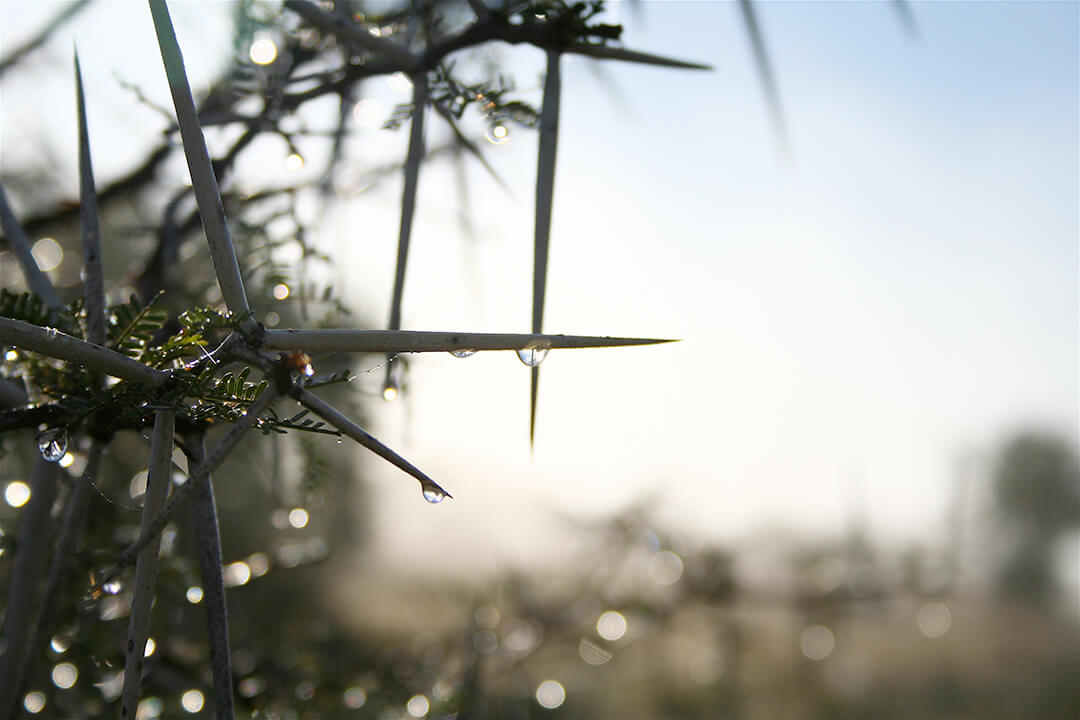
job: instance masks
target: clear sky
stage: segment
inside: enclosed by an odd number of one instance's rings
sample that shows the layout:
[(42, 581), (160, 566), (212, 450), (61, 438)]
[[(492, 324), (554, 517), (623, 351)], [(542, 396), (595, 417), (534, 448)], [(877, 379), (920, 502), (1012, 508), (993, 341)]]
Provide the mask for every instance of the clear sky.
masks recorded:
[[(654, 1), (615, 7), (629, 47), (712, 64), (711, 74), (567, 60), (545, 331), (675, 337), (682, 343), (648, 348), (554, 353), (543, 366), (536, 450), (528, 448), (528, 371), (509, 354), (414, 359), (409, 398), (372, 408), (373, 431), (447, 486), (457, 498), (434, 508), (422, 503), (413, 482), (381, 464), (371, 464), (387, 555), (423, 563), (434, 542), (449, 564), (468, 558), (493, 567), (553, 546), (551, 512), (596, 515), (647, 499), (666, 523), (725, 540), (745, 538), (766, 528), (841, 535), (856, 511), (882, 538), (933, 544), (942, 536), (958, 467), (974, 468), (972, 513), (983, 512), (989, 454), (1009, 431), (1035, 426), (1077, 437), (1080, 355), (1078, 121), (1078, 4), (1074, 2), (914, 2), (918, 38), (907, 35), (889, 3), (759, 2), (759, 17), (776, 74), (792, 150), (790, 159), (777, 146), (736, 4)], [(524, 331), (529, 321), (535, 135), (517, 129), (503, 146), (486, 146), (514, 192), (510, 197), (478, 171), (469, 173), (476, 242), (464, 241), (456, 226), (460, 203), (450, 167), (435, 165), (423, 175), (406, 293), (405, 328)], [(383, 322), (390, 293), (400, 185), (395, 179), (329, 212), (319, 242), (340, 255), (340, 283), (374, 323)], [(117, 24), (93, 18), (108, 4), (76, 29), (84, 66), (98, 69), (96, 86), (131, 104), (112, 74), (159, 87), (155, 97), (168, 98), (151, 38), (114, 50)], [(178, 32), (188, 61), (213, 66), (187, 47), (202, 40), (221, 50), (229, 35), (204, 19), (210, 4), (177, 5)], [(498, 50), (518, 67), (519, 86), (539, 93), (542, 55), (529, 47)], [(400, 155), (400, 139), (380, 134), (363, 141), (378, 154)], [(146, 32), (145, 7), (131, 5), (128, 32)], [(3, 3), (4, 39), (14, 36), (15, 3)], [(14, 85), (4, 87), (5, 134), (9, 124)], [(145, 70), (129, 64), (136, 49), (146, 55)], [(379, 86), (388, 103), (406, 97)]]

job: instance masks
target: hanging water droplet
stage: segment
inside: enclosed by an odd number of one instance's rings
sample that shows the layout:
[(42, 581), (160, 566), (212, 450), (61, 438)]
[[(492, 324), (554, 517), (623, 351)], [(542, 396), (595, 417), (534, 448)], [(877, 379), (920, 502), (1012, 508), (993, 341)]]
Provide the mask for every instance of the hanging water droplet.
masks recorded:
[(537, 367), (543, 362), (549, 352), (549, 348), (528, 348), (521, 350), (516, 350), (517, 354), (522, 363), (530, 367)]
[(423, 487), (422, 492), (423, 496), (426, 501), (432, 504), (437, 504), (442, 502), (447, 496), (445, 492), (436, 487)]
[(384, 384), (382, 393), (384, 401), (393, 402), (397, 397), (399, 390), (395, 382), (391, 379)]
[(458, 358), (467, 358), (475, 354), (478, 351), (471, 349), (461, 349), (459, 350), (454, 350), (448, 351), (452, 356)]
[(404, 366), (400, 363), (394, 363), (392, 358), (387, 368), (386, 378), (383, 385), (382, 394), (385, 401), (390, 402), (396, 399), (401, 391), (403, 382)]
[(40, 433), (37, 437), (37, 445), (42, 457), (49, 462), (57, 462), (65, 455), (68, 444), (68, 438), (66, 428), (60, 427), (48, 429)]
[(341, 435), (338, 435), (337, 440), (337, 444), (341, 445), (343, 443), (343, 439)]

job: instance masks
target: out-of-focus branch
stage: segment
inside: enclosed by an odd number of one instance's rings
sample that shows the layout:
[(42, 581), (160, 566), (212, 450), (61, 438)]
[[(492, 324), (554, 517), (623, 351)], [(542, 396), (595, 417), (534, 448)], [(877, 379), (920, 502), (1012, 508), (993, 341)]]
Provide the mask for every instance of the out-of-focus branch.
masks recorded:
[(87, 464), (81, 476), (75, 482), (67, 501), (60, 535), (54, 552), (47, 582), (28, 647), (31, 665), (28, 669), (28, 676), (33, 676), (33, 658), (40, 657), (44, 649), (46, 639), (51, 635), (58, 601), (62, 597), (61, 589), (71, 566), (79, 543), (85, 533), (88, 517), (92, 485), (99, 471), (104, 448), (101, 442), (93, 441), (87, 455)]
[[(206, 610), (216, 714), (217, 720), (232, 720), (234, 716), (233, 689), (227, 610), (218, 519), (211, 478), (209, 474), (198, 481), (188, 480), (193, 483), (193, 508), (199, 566)], [(205, 434), (201, 432), (185, 438), (189, 459), (194, 466), (205, 463)]]
[(0, 76), (20, 61), (27, 55), (42, 45), (64, 24), (73, 18), (90, 4), (90, 0), (77, 0), (66, 7), (62, 10), (32, 38), (18, 47), (0, 61)]
[(48, 277), (41, 271), (33, 257), (28, 237), (16, 218), (9, 204), (6, 192), (0, 183), (0, 223), (9, 246), (16, 256), (29, 289), (39, 297), (49, 308), (58, 308), (61, 303)]
[[(134, 719), (141, 687), (141, 678), (145, 647), (149, 631), (151, 605), (154, 599), (160, 541), (150, 544), (138, 554), (134, 582), (134, 587), (126, 648), (126, 656), (121, 707), (122, 720)], [(175, 422), (175, 413), (171, 410), (158, 410), (155, 414), (155, 420), (151, 442), (147, 481), (142, 514), (142, 531), (144, 534), (163, 506), (171, 483), (171, 460)]]
[(11, 575), (2, 635), (3, 652), (0, 656), (0, 720), (10, 720), (16, 716), (29, 660), (29, 638), (33, 619), (40, 597), (41, 584), (49, 543), (45, 540), (51, 533), (50, 511), (57, 495), (57, 464), (39, 458), (34, 466), (30, 481), (30, 499), (22, 511), (19, 528), (18, 547)]

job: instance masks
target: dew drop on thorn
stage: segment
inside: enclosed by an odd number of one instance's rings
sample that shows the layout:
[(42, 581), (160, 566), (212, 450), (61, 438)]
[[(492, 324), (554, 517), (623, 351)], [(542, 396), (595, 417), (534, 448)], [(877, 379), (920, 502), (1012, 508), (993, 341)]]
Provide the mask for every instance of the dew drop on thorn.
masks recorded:
[(423, 488), (422, 491), (423, 496), (426, 501), (432, 504), (437, 504), (442, 502), (446, 497), (446, 493), (436, 488)]
[(49, 462), (58, 462), (65, 454), (67, 449), (68, 441), (67, 432), (65, 428), (60, 427), (48, 429), (40, 433), (37, 437), (37, 445), (42, 457)]
[(518, 357), (523, 364), (530, 367), (537, 367), (542, 363), (548, 354), (549, 348), (528, 348), (521, 350), (516, 350)]

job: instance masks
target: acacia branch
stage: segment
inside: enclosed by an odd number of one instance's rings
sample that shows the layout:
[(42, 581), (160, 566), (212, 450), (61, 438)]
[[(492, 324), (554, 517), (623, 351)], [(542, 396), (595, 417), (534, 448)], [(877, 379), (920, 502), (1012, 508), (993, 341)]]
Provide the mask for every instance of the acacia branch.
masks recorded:
[[(231, 666), (227, 610), (218, 519), (210, 474), (198, 480), (188, 479), (193, 486), (193, 508), (198, 557), (206, 610), (216, 714), (217, 720), (230, 720), (234, 719), (233, 686)], [(199, 432), (185, 438), (190, 462), (196, 466), (205, 462), (205, 433)]]
[(172, 97), (193, 187), (206, 235), (212, 261), (224, 300), (232, 314), (250, 319), (250, 309), (238, 263), (226, 219), (219, 189), (195, 107), (182, 56), (168, 10), (164, 0), (148, 0)]
[(420, 482), (422, 491), (442, 497), (452, 497), (449, 493), (424, 473), (364, 430), (329, 404), (317, 396), (294, 385), (289, 391), (290, 395), (321, 418), (357, 442), (413, 477)]
[[(151, 604), (154, 599), (160, 539), (141, 551), (137, 558), (129, 628), (126, 646), (126, 656), (121, 707), (121, 719), (134, 718), (141, 687), (141, 679), (145, 648), (149, 630)], [(151, 442), (147, 482), (142, 513), (141, 531), (145, 533), (163, 506), (170, 485), (175, 413), (171, 410), (157, 410)]]
[(170, 374), (151, 368), (108, 348), (73, 337), (50, 327), (46, 329), (24, 321), (0, 317), (0, 344), (11, 345), (90, 368), (121, 379), (157, 386), (168, 380)]
[[(532, 331), (539, 334), (542, 330), (552, 215), (561, 92), (560, 53), (550, 48), (547, 52), (547, 65), (540, 122), (535, 204), (533, 299), (532, 314)], [(529, 429), (530, 447), (534, 441), (539, 377), (539, 366), (533, 366), (530, 375), (530, 418)]]
[(9, 204), (5, 189), (0, 182), (0, 227), (3, 231), (8, 245), (14, 253), (21, 269), (28, 288), (42, 300), (47, 307), (54, 308), (60, 307), (61, 303), (47, 275), (40, 270), (33, 256), (29, 240), (26, 234), (16, 218)]
[(104, 448), (103, 443), (94, 440), (87, 454), (87, 464), (81, 476), (76, 480), (66, 505), (62, 527), (55, 551), (28, 649), (31, 658), (40, 657), (47, 639), (52, 633), (57, 603), (61, 596), (61, 588), (65, 580), (79, 544), (85, 533), (88, 518), (92, 484), (99, 471)]
[(401, 313), (406, 267), (417, 194), (420, 169), (424, 154), (423, 126), (428, 94), (428, 83), (425, 73), (419, 73), (413, 77), (413, 109), (411, 121), (409, 142), (405, 167), (398, 249), (390, 312), (389, 329), (394, 330), (400, 329)]
[(249, 428), (257, 422), (261, 416), (280, 395), (272, 388), (268, 388), (247, 409), (212, 450), (204, 462), (191, 469), (188, 480), (171, 494), (163, 507), (148, 527), (144, 527), (139, 538), (124, 549), (119, 555), (113, 566), (102, 575), (99, 586), (116, 577), (122, 569), (131, 564), (139, 553), (150, 544), (167, 524), (200, 481), (208, 477), (234, 448)]
[(674, 340), (595, 336), (556, 335), (513, 333), (466, 333), (423, 331), (350, 330), (345, 329), (311, 330), (286, 329), (265, 331), (262, 348), (274, 350), (301, 350), (309, 352), (414, 353), (430, 352), (520, 350), (533, 348), (545, 349), (602, 348), (666, 343)]
[(57, 464), (39, 458), (34, 465), (30, 481), (30, 498), (21, 513), (18, 538), (18, 550), (15, 554), (3, 624), (2, 644), (3, 652), (0, 656), (0, 718), (7, 720), (16, 717), (30, 657), (28, 645), (32, 620), (40, 597), (41, 583), (52, 525), (50, 512), (57, 494)]
[(75, 64), (79, 149), (80, 200), (80, 223), (84, 262), (84, 298), (87, 315), (87, 334), (89, 341), (102, 346), (106, 339), (104, 278), (96, 191), (92, 167), (83, 83), (78, 55), (76, 50)]

